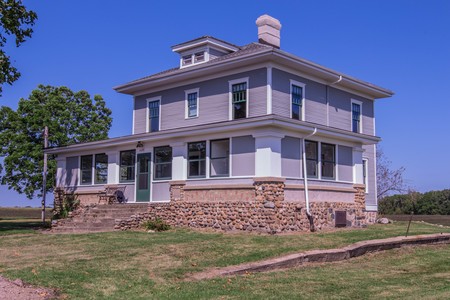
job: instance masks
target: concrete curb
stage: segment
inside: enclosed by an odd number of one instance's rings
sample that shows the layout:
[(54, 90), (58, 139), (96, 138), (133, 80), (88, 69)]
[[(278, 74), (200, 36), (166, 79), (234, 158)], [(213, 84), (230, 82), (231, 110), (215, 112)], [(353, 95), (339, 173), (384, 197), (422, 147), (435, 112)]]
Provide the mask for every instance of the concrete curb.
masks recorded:
[(315, 250), (292, 254), (272, 259), (256, 262), (221, 268), (214, 269), (199, 273), (194, 274), (189, 277), (190, 280), (203, 280), (222, 276), (237, 275), (255, 272), (261, 272), (279, 269), (297, 267), (306, 263), (334, 262), (344, 260), (363, 255), (367, 253), (388, 250), (405, 246), (432, 244), (450, 244), (450, 233), (443, 233), (439, 234), (423, 235), (405, 237), (396, 237), (383, 239), (363, 241), (352, 244), (343, 248), (324, 250)]

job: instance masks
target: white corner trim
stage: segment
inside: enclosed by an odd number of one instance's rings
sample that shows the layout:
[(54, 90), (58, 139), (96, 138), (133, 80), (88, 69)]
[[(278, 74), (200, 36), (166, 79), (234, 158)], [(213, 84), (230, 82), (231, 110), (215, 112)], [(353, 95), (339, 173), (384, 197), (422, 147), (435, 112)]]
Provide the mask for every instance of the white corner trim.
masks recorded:
[(136, 98), (137, 97), (133, 96), (133, 104), (132, 121), (132, 134), (135, 134), (135, 119), (136, 103)]
[(266, 85), (267, 93), (267, 114), (272, 114), (272, 66), (270, 63), (267, 68), (267, 87)]
[[(200, 96), (199, 92), (199, 88), (195, 88), (193, 89), (185, 90), (185, 119), (190, 119), (199, 117)], [(197, 106), (196, 115), (191, 117), (189, 116), (188, 99), (188, 95), (192, 93), (197, 93)]]
[(249, 112), (249, 103), (250, 99), (249, 88), (249, 77), (245, 77), (243, 78), (235, 79), (227, 81), (229, 82), (229, 120), (233, 120), (233, 114), (232, 95), (232, 85), (245, 82), (246, 84), (246, 118), (248, 118)]
[(301, 121), (305, 121), (305, 103), (306, 105), (305, 92), (306, 84), (301, 82), (297, 81), (291, 79), (290, 82), (290, 96), (289, 94), (290, 100), (290, 104), (289, 102), (290, 108), (290, 116), (288, 117), (292, 118), (292, 86), (294, 85), (302, 88), (302, 97), (301, 110), (300, 115)]

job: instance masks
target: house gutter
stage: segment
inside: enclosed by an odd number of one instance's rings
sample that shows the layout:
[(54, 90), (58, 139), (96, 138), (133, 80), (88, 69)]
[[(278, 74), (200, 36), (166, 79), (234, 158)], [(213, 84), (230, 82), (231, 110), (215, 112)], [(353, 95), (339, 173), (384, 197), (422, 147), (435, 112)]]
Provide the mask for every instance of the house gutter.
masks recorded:
[(309, 200), (308, 182), (307, 175), (306, 162), (305, 141), (308, 138), (316, 134), (317, 130), (316, 126), (313, 131), (313, 132), (306, 136), (302, 139), (302, 152), (303, 170), (304, 188), (306, 207), (306, 212), (308, 219), (310, 223), (310, 230), (311, 232), (315, 231), (313, 220), (313, 217), (310, 211)]

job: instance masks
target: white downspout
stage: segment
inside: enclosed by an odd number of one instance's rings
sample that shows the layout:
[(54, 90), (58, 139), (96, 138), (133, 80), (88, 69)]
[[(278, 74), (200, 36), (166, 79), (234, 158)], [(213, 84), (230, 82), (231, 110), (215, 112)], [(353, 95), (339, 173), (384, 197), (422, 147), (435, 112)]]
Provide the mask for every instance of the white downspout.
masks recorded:
[(314, 131), (310, 134), (306, 136), (302, 139), (302, 152), (303, 170), (304, 188), (306, 207), (306, 211), (307, 215), (310, 220), (310, 228), (312, 232), (313, 230), (313, 224), (311, 221), (312, 216), (310, 212), (309, 201), (309, 196), (308, 187), (306, 159), (305, 144), (305, 140), (310, 137), (316, 134), (318, 128), (314, 128)]

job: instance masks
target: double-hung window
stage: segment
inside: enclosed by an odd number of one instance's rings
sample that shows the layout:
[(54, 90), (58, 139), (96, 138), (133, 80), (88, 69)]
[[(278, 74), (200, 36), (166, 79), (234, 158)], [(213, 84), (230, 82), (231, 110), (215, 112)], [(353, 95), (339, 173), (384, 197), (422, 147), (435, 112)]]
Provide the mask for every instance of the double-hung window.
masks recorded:
[(335, 166), (336, 162), (335, 151), (335, 145), (325, 143), (321, 143), (321, 177), (324, 179), (335, 179)]
[(186, 118), (193, 118), (198, 117), (199, 99), (199, 89), (192, 89), (194, 90), (189, 90), (185, 91), (186, 99)]
[(120, 174), (119, 181), (122, 182), (130, 182), (135, 180), (135, 170), (136, 154), (135, 150), (128, 150), (126, 151), (121, 151), (120, 154)]
[(172, 148), (169, 146), (165, 146), (161, 147), (154, 147), (154, 180), (171, 179), (172, 177)]
[(231, 88), (232, 100), (232, 119), (236, 119), (245, 118), (247, 117), (247, 82), (240, 82), (242, 83), (232, 84)]
[(223, 139), (221, 140), (214, 140), (210, 142), (210, 177), (229, 177), (229, 139)]
[(291, 118), (294, 119), (301, 120), (303, 119), (302, 114), (303, 108), (302, 110), (303, 105), (304, 91), (304, 84), (299, 83), (291, 81)]
[(86, 156), (81, 156), (80, 161), (80, 166), (81, 184), (84, 185), (88, 185), (92, 184), (92, 169), (93, 165), (92, 162), (93, 156), (91, 155), (84, 155)]
[(80, 157), (80, 170), (81, 184), (84, 185), (99, 184), (103, 184), (107, 183), (108, 163), (108, 156), (102, 152), (101, 154), (89, 155), (85, 155)]
[(156, 100), (152, 101), (148, 101), (148, 109), (149, 121), (148, 132), (155, 132), (159, 131), (160, 117), (160, 100)]
[(318, 176), (318, 143), (313, 141), (305, 141), (306, 166), (307, 174), (308, 177), (317, 178)]
[(105, 184), (107, 183), (108, 163), (108, 157), (106, 154), (102, 153), (103, 154), (95, 154), (95, 159), (94, 168), (95, 166), (94, 173), (94, 183), (97, 184)]
[(188, 178), (201, 178), (206, 176), (206, 141), (188, 143)]
[(360, 101), (352, 100), (351, 104), (352, 118), (352, 131), (356, 133), (360, 133), (361, 131), (361, 110), (362, 104)]

